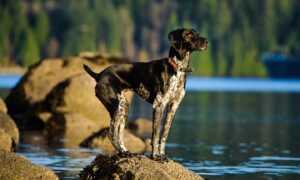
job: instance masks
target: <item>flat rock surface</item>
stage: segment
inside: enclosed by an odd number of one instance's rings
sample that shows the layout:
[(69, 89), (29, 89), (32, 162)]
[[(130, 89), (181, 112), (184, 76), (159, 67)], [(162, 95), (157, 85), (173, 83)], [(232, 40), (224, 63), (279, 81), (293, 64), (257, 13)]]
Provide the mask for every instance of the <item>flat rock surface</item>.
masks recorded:
[(160, 179), (169, 180), (167, 179), (190, 180), (203, 180), (203, 178), (180, 164), (170, 160), (167, 162), (158, 162), (150, 159), (144, 155), (140, 155), (126, 158), (122, 158), (118, 156), (111, 156), (113, 157), (106, 156), (99, 154), (93, 162), (82, 171), (80, 175), (80, 179), (147, 179), (151, 180)]

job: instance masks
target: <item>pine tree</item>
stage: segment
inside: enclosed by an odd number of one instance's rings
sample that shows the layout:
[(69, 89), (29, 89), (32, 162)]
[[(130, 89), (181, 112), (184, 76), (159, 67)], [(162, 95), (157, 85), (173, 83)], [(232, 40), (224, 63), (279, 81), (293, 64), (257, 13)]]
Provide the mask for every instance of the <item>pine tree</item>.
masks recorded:
[(124, 56), (133, 58), (134, 56), (134, 41), (133, 37), (134, 33), (134, 25), (130, 16), (128, 9), (124, 8), (120, 8), (118, 12), (120, 24), (121, 27), (127, 27), (122, 29), (121, 42), (121, 49), (122, 53)]
[(28, 67), (36, 63), (40, 60), (40, 53), (38, 44), (37, 40), (36, 40), (32, 30), (29, 28), (22, 32), (22, 38), (23, 36), (20, 46), (19, 54), (19, 58), (21, 61), (23, 66)]
[(275, 12), (275, 1), (273, 0), (264, 0), (263, 3), (264, 10), (263, 15), (261, 19), (261, 24), (260, 29), (261, 27), (261, 32), (259, 40), (261, 44), (261, 48), (263, 51), (267, 51), (274, 50), (274, 49), (276, 45), (276, 38), (275, 40), (276, 34), (276, 30), (275, 26), (277, 22), (277, 18)]
[(70, 14), (76, 14), (76, 16), (70, 15), (72, 18), (72, 25), (70, 29), (67, 33), (65, 37), (65, 42), (63, 45), (63, 54), (66, 55), (74, 55), (79, 53), (83, 51), (96, 51), (97, 48), (96, 43), (96, 33), (95, 35), (96, 30), (94, 20), (94, 12), (89, 9), (89, 5), (87, 1), (83, 1), (80, 3), (72, 6), (70, 10)]
[(216, 71), (216, 75), (220, 76), (224, 76), (227, 75), (227, 62), (224, 54), (220, 53), (222, 52), (220, 50), (217, 56)]
[(36, 24), (35, 31), (40, 48), (44, 46), (46, 41), (48, 37), (49, 31), (49, 22), (48, 15), (43, 9), (37, 16), (37, 20)]
[(238, 33), (235, 33), (233, 37), (232, 43), (232, 47), (230, 49), (232, 53), (233, 65), (232, 64), (231, 75), (234, 76), (238, 76), (242, 74), (243, 69), (242, 69), (243, 51), (243, 43), (241, 37), (242, 36)]
[(0, 27), (0, 66), (3, 66), (8, 65), (9, 61), (9, 36), (10, 22), (10, 18), (9, 13), (7, 8), (2, 8), (0, 7)]

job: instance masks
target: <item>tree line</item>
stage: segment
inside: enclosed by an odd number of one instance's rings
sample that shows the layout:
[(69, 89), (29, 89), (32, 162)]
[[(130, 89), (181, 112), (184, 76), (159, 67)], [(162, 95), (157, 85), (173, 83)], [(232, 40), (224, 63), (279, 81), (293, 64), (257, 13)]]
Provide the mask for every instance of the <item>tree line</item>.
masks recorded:
[(177, 0), (156, 0), (152, 1), (142, 0), (72, 0), (51, 0), (47, 1), (37, 0), (7, 0), (0, 2), (0, 65), (5, 66), (13, 64), (18, 64), (27, 67), (47, 57), (75, 55), (83, 51), (98, 51), (127, 57), (137, 61), (144, 61), (159, 58), (167, 55), (169, 48), (167, 37), (168, 32), (174, 29), (183, 27), (197, 29), (202, 36), (209, 38), (209, 48), (206, 52), (192, 54), (191, 66), (195, 68), (195, 74), (199, 75), (216, 76), (266, 76), (266, 70), (260, 58), (261, 53), (279, 50), (287, 53), (295, 44), (300, 42), (300, 0), (262, 0), (258, 1), (248, 0), (187, 0), (183, 1)]

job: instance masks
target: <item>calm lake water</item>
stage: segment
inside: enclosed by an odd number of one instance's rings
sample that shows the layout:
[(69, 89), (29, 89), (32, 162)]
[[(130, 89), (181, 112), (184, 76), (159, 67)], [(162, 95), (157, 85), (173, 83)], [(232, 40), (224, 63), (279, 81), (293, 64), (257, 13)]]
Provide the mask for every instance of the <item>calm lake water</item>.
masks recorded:
[[(176, 118), (173, 122), (167, 145), (167, 155), (172, 159), (181, 163), (185, 166), (206, 178), (213, 179), (249, 180), (258, 179), (300, 179), (300, 80), (270, 80), (203, 78), (190, 78), (187, 86), (189, 90), (180, 106)], [(45, 132), (26, 132), (22, 136), (18, 151), (35, 163), (47, 166), (52, 169), (63, 179), (76, 178), (79, 171), (93, 160), (101, 150), (95, 150), (80, 148), (72, 142), (69, 136), (58, 134), (54, 136), (49, 135)], [(151, 118), (151, 106), (135, 97), (131, 109), (130, 119), (141, 117)], [(5, 97), (9, 90), (0, 90), (0, 96)]]

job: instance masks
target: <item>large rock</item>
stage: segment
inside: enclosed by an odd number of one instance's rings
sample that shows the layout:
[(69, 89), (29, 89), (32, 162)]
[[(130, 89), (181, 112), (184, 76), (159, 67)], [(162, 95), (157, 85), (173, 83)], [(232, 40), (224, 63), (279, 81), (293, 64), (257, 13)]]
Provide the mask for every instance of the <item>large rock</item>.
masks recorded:
[(10, 180), (21, 179), (35, 179), (50, 180), (54, 180), (58, 179), (54, 172), (45, 167), (33, 164), (28, 160), (22, 156), (18, 154), (3, 150), (0, 150), (0, 179)]
[(5, 112), (3, 113), (7, 113), (7, 108), (5, 103), (1, 97), (0, 99), (0, 111)]
[(11, 138), (9, 134), (5, 132), (5, 130), (4, 129), (0, 127), (0, 150), (13, 151), (13, 143)]
[(0, 111), (0, 127), (3, 128), (3, 129), (10, 137), (11, 138), (14, 145), (18, 144), (19, 140), (19, 131), (15, 123), (8, 114), (4, 113), (5, 112)]
[[(104, 128), (102, 129), (96, 133), (92, 134), (91, 136), (87, 138), (82, 142), (80, 144), (81, 147), (95, 148), (99, 148), (103, 150), (105, 154), (111, 154), (116, 153), (116, 151), (114, 147), (112, 145), (108, 137), (109, 129), (110, 128)], [(145, 144), (142, 139), (139, 138), (134, 135), (127, 130), (125, 130), (124, 133), (124, 143), (126, 147), (130, 152), (137, 153), (143, 152), (145, 149)]]
[[(92, 68), (95, 72), (99, 72), (110, 65), (109, 60), (117, 61), (117, 63), (124, 62), (125, 60), (114, 58), (110, 58), (88, 53), (84, 53), (77, 57), (72, 57), (61, 59), (46, 59), (31, 67), (14, 89), (10, 93), (6, 100), (8, 111), (14, 118), (20, 127), (26, 127), (38, 129), (43, 129), (54, 114), (58, 114), (62, 115), (66, 113), (78, 113), (90, 120), (96, 122), (101, 127), (107, 125), (109, 120), (109, 117), (102, 105), (97, 99), (94, 91), (95, 81), (90, 77), (86, 73), (82, 67), (83, 64), (86, 64)], [(19, 114), (26, 115), (18, 118)]]
[(15, 123), (8, 114), (6, 114), (7, 109), (5, 104), (1, 98), (0, 99), (0, 149), (4, 149), (10, 151), (14, 151), (17, 144), (18, 144), (19, 140), (19, 131)]
[(132, 157), (128, 158), (123, 158), (116, 156), (110, 157), (99, 154), (93, 162), (82, 171), (79, 178), (83, 180), (88, 179), (90, 180), (95, 179), (161, 179), (168, 180), (172, 179), (189, 180), (203, 180), (203, 178), (199, 176), (195, 173), (189, 170), (183, 166), (175, 162), (170, 160), (167, 162), (160, 162), (154, 161), (142, 155)]
[[(96, 83), (95, 80), (85, 73), (80, 75), (74, 76), (60, 83), (54, 87), (47, 97), (43, 105), (48, 112), (52, 113), (52, 117), (48, 120), (56, 121), (60, 122), (55, 124), (63, 126), (67, 123), (61, 123), (60, 119), (67, 119), (64, 114), (73, 113), (79, 114), (81, 117), (86, 118), (87, 122), (91, 120), (98, 130), (101, 127), (108, 126), (110, 118), (109, 114), (105, 108), (95, 95), (95, 87)], [(64, 126), (70, 128), (72, 123), (76, 123), (73, 117), (73, 121), (71, 122), (69, 120), (69, 126)], [(78, 122), (75, 126), (80, 125)], [(85, 123), (82, 120), (81, 123)]]

